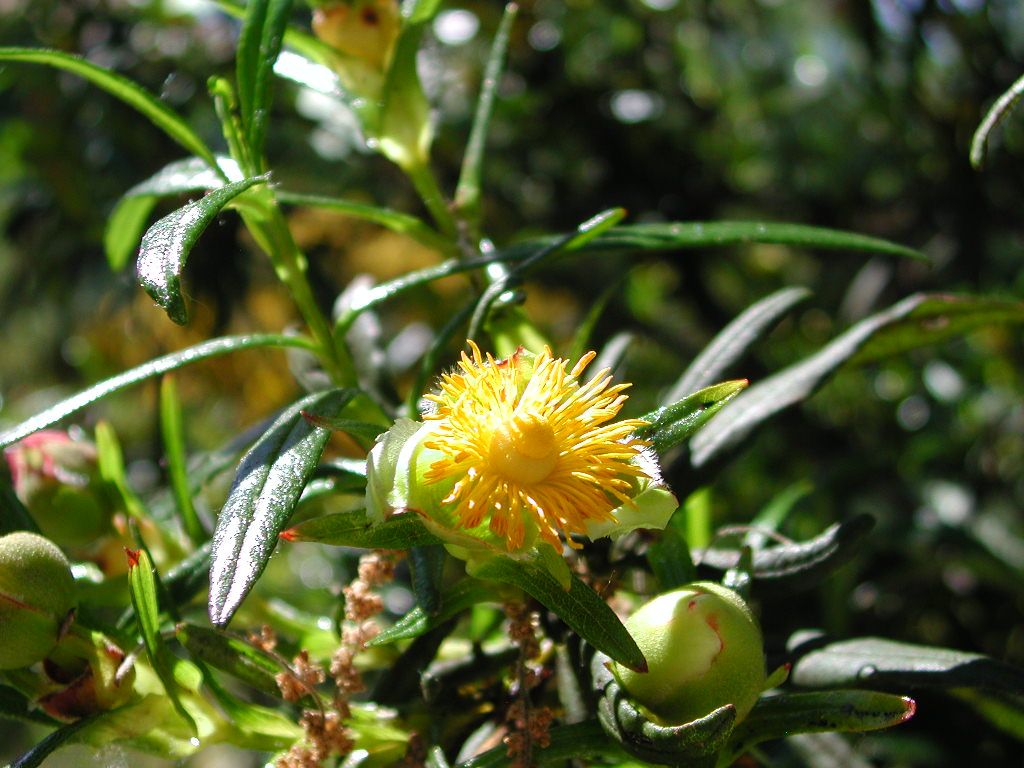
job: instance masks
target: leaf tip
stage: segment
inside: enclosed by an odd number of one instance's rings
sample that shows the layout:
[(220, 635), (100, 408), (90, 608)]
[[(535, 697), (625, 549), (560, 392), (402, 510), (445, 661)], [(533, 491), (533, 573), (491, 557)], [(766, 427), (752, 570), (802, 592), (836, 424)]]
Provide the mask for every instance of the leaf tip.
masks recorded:
[(905, 712), (899, 720), (900, 723), (905, 722), (913, 718), (916, 713), (916, 701), (909, 697), (902, 697), (905, 705)]
[(291, 527), (290, 529), (283, 530), (278, 534), (279, 538), (289, 542), (293, 542), (298, 540), (301, 538), (296, 529)]
[(140, 550), (133, 550), (127, 547), (124, 547), (125, 554), (128, 562), (129, 571), (138, 566), (140, 561)]

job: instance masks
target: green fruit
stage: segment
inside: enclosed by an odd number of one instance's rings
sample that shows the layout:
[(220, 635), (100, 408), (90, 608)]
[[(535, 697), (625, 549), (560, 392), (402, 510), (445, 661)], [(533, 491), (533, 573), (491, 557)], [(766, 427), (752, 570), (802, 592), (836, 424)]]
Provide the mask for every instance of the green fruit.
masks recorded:
[(46, 538), (30, 532), (16, 532), (0, 537), (0, 669), (14, 669), (30, 665), (44, 658), (56, 645), (61, 627), (69, 613), (76, 605), (75, 586), (68, 560), (60, 549)]
[(761, 631), (747, 604), (732, 590), (711, 582), (696, 582), (662, 595), (644, 605), (624, 623), (648, 661), (648, 673), (635, 672), (615, 663), (613, 672), (626, 692), (664, 725), (679, 725), (694, 721), (727, 704), (735, 705), (738, 721), (745, 717), (757, 700), (765, 682), (765, 661)]

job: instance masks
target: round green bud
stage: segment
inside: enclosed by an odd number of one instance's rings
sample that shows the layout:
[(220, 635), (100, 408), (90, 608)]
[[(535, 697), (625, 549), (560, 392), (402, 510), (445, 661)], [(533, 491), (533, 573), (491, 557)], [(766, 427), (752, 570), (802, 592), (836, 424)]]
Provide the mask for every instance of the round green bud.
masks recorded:
[(740, 596), (730, 589), (712, 582), (696, 582), (662, 595), (645, 604), (624, 623), (648, 661), (648, 672), (642, 674), (614, 663), (613, 672), (630, 698), (650, 712), (654, 719), (664, 725), (680, 725), (694, 721), (725, 705), (735, 705), (738, 721), (746, 716), (757, 700), (765, 684), (765, 660), (761, 631), (750, 609)]
[(14, 669), (30, 665), (44, 658), (56, 645), (61, 627), (69, 613), (76, 605), (75, 586), (68, 559), (58, 547), (46, 538), (30, 532), (16, 532), (0, 537), (0, 669)]

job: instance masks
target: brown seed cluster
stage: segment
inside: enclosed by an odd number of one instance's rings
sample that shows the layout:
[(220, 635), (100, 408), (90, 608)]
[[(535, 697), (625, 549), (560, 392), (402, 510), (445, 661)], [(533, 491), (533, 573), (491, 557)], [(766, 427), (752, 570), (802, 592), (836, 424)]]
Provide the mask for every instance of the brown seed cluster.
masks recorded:
[[(305, 738), (294, 745), (286, 755), (278, 759), (275, 768), (315, 768), (332, 754), (341, 756), (349, 753), (355, 745), (346, 722), (351, 715), (350, 696), (366, 689), (361, 674), (355, 665), (355, 657), (380, 630), (373, 618), (383, 610), (383, 600), (373, 589), (390, 581), (394, 576), (396, 553), (388, 551), (375, 551), (361, 556), (358, 568), (358, 577), (343, 589), (348, 626), (343, 629), (341, 643), (332, 656), (329, 671), (336, 689), (329, 707), (304, 710), (300, 723), (305, 731)], [(323, 668), (310, 661), (307, 651), (303, 650), (294, 658), (292, 672), (278, 675), (278, 684), (286, 700), (295, 701), (312, 692), (326, 677)]]
[(531, 700), (531, 691), (541, 683), (544, 677), (540, 671), (530, 666), (529, 661), (539, 656), (540, 648), (536, 634), (538, 623), (537, 616), (522, 605), (506, 605), (505, 610), (509, 620), (509, 637), (519, 646), (520, 652), (516, 668), (515, 699), (506, 711), (506, 725), (508, 731), (503, 740), (507, 747), (507, 754), (513, 761), (514, 768), (530, 768), (534, 765), (533, 756), (535, 750), (550, 746), (550, 737), (548, 731), (554, 715), (548, 707), (534, 707)]

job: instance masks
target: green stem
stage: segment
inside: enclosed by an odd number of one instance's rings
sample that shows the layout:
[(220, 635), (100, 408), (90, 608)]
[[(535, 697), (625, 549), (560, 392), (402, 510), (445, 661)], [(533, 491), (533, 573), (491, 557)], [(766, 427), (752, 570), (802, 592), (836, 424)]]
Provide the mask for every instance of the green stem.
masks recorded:
[(268, 254), (279, 278), (288, 288), (317, 346), (321, 363), (332, 380), (341, 386), (356, 386), (356, 372), (343, 340), (336, 341), (327, 320), (317, 305), (312, 289), (306, 277), (306, 260), (295, 242), (287, 223), (270, 190), (263, 196), (253, 197), (238, 209), (249, 230), (258, 243)]
[(458, 228), (456, 220), (433, 174), (425, 163), (409, 163), (404, 169), (441, 232), (453, 243), (457, 243), (458, 233)]

